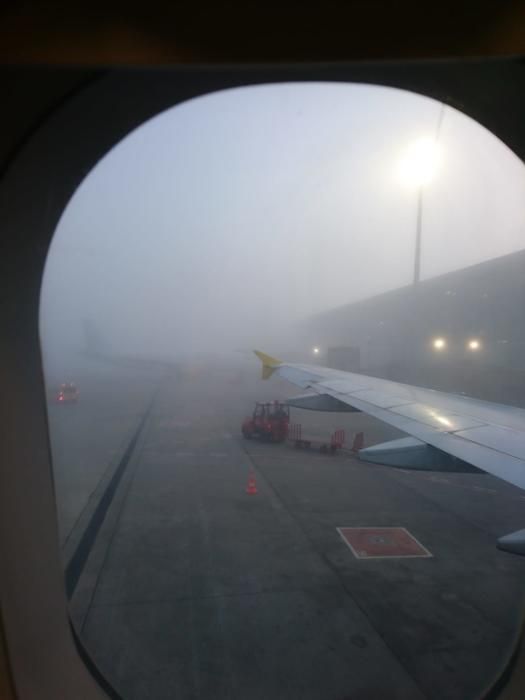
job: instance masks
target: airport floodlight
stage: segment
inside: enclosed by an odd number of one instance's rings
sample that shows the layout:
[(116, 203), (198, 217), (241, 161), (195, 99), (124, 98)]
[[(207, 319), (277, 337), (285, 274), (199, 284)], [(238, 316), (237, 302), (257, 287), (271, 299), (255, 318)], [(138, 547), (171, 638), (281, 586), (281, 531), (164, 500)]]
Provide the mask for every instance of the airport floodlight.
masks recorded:
[(481, 344), (479, 340), (477, 339), (472, 339), (468, 341), (467, 346), (469, 350), (474, 352), (479, 350), (481, 348)]
[(437, 351), (441, 351), (445, 349), (447, 344), (445, 339), (441, 337), (437, 337), (439, 338), (435, 338), (432, 342), (432, 347)]
[(413, 142), (407, 149), (398, 162), (397, 167), (397, 174), (400, 181), (410, 187), (415, 188), (421, 188), (431, 183), (439, 167), (442, 156), (441, 151), (435, 139), (423, 137)]
[(417, 192), (416, 236), (415, 244), (414, 271), (414, 285), (420, 282), (422, 220), (422, 204), (424, 187), (432, 181), (441, 161), (441, 150), (437, 142), (437, 132), (436, 138), (422, 137), (412, 142), (405, 151), (397, 163), (397, 176), (400, 182)]

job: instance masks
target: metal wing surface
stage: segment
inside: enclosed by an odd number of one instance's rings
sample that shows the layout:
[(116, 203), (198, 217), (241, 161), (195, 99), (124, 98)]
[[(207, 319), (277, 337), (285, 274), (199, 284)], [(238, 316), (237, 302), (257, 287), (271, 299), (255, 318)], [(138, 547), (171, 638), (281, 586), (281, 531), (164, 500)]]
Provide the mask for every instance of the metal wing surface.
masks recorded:
[(518, 408), (474, 399), (461, 395), (450, 394), (373, 377), (330, 369), (314, 365), (292, 364), (281, 362), (262, 353), (256, 353), (263, 362), (263, 373), (266, 377), (274, 372), (292, 383), (319, 395), (328, 395), (349, 406), (373, 416), (389, 424), (427, 444), (513, 484), (525, 490), (525, 410)]

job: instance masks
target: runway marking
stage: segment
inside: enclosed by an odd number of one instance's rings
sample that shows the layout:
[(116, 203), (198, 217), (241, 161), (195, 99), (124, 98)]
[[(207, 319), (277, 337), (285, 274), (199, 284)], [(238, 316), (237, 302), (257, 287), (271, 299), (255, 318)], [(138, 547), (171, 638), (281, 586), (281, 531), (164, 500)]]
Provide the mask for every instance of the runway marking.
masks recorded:
[(498, 492), (494, 489), (484, 487), (475, 485), (473, 487), (474, 490), (485, 492), (488, 493), (496, 493)]
[(336, 529), (343, 541), (349, 548), (357, 559), (428, 558), (433, 556), (405, 527), (337, 527)]

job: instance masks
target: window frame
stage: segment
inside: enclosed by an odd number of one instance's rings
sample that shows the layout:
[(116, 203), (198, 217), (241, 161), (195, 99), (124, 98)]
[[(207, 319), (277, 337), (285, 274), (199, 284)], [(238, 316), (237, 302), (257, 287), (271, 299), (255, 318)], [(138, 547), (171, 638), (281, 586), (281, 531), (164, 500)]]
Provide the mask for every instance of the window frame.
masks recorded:
[[(111, 694), (72, 632), (68, 615), (58, 534), (39, 333), (40, 286), (48, 250), (60, 216), (79, 184), (101, 157), (130, 132), (150, 118), (182, 102), (219, 90), (265, 83), (326, 81), (367, 83), (405, 89), (439, 99), (473, 117), (509, 145), (520, 158), (525, 159), (525, 65), (518, 59), (481, 59), (477, 61), (440, 61), (246, 67), (185, 67), (159, 70), (127, 69), (87, 70), (10, 68), (2, 74), (17, 87), (14, 94), (27, 96), (9, 107), (26, 127), (22, 134), (14, 127), (3, 135), (4, 166), (0, 186), (0, 219), (3, 223), (4, 252), (0, 261), (3, 295), (0, 313), (3, 337), (0, 343), (0, 365), (4, 379), (0, 400), (3, 428), (0, 443), (0, 558), (3, 628), (11, 673), (18, 698), (80, 697), (92, 700)], [(525, 668), (523, 658), (517, 668)]]

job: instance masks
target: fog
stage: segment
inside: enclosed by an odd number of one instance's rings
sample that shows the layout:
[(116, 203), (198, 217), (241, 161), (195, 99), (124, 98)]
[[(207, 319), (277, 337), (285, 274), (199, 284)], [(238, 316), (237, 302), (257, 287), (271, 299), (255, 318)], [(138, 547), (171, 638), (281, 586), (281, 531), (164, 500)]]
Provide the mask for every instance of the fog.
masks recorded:
[(258, 347), (270, 351), (293, 346), (296, 323), (310, 315), (412, 282), (418, 189), (399, 181), (397, 163), (411, 143), (422, 137), (437, 139), (441, 160), (432, 181), (423, 188), (421, 273), (423, 279), (522, 248), (525, 219), (525, 170), (521, 161), (498, 139), (466, 115), (426, 97), (395, 89), (363, 85), (300, 83), (239, 88), (206, 95), (170, 109), (141, 126), (111, 150), (87, 176), (67, 206), (57, 228), (47, 262), (42, 290), (41, 333), (46, 359), (84, 346), (86, 323), (112, 352), (173, 358), (211, 351), (229, 352)]

